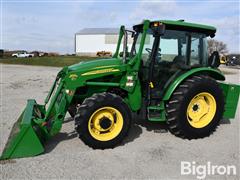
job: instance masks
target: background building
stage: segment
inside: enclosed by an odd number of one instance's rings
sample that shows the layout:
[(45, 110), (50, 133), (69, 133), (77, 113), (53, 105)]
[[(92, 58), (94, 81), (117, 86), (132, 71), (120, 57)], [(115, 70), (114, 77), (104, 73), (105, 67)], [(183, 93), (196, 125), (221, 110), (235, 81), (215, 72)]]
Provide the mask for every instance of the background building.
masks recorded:
[(109, 51), (113, 53), (115, 52), (116, 46), (118, 40), (119, 28), (86, 28), (81, 30), (75, 34), (75, 51), (76, 55), (83, 56), (96, 56), (96, 53), (100, 51)]

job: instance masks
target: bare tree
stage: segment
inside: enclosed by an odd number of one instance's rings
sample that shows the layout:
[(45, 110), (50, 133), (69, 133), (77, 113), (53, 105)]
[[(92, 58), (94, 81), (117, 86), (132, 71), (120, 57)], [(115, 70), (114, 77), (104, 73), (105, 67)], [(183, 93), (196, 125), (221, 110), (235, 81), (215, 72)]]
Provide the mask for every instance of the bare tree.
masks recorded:
[(209, 39), (208, 42), (208, 50), (210, 55), (213, 51), (217, 51), (221, 54), (226, 55), (224, 54), (228, 53), (227, 45), (223, 42), (222, 41), (218, 41), (213, 39)]

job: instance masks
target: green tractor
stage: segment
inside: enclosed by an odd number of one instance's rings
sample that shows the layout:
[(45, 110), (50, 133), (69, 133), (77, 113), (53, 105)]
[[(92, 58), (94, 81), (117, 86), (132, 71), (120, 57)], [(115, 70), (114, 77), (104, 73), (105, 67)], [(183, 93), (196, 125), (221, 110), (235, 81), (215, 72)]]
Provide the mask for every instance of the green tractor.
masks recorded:
[(83, 62), (63, 68), (58, 74), (55, 81), (46, 98), (44, 106), (37, 104), (35, 100), (29, 100), (19, 119), (14, 125), (8, 141), (0, 159), (6, 159), (33, 156), (43, 153), (45, 142), (60, 131), (67, 111), (74, 118), (76, 130), (81, 140), (87, 145), (95, 149), (115, 148), (126, 136), (132, 123), (132, 114), (135, 113), (149, 121), (160, 122), (166, 122), (171, 133), (179, 137), (189, 139), (203, 138), (210, 135), (216, 128), (222, 118), (234, 118), (237, 108), (240, 86), (224, 83), (225, 77), (218, 68), (220, 63), (219, 54), (215, 52), (208, 56), (207, 38), (215, 35), (216, 29), (211, 26), (189, 23), (182, 20), (176, 21), (164, 20), (154, 21), (144, 20), (143, 23), (133, 26), (133, 30), (128, 30), (121, 26), (116, 51), (112, 58)]

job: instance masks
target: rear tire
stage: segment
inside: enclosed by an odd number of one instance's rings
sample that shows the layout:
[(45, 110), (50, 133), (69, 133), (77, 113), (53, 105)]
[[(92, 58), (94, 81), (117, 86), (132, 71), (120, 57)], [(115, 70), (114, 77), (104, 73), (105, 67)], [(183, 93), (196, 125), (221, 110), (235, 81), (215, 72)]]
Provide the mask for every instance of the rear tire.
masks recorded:
[(194, 76), (186, 80), (177, 88), (168, 102), (166, 106), (167, 114), (167, 124), (168, 122), (170, 132), (179, 137), (190, 139), (202, 138), (208, 136), (215, 130), (219, 123), (223, 115), (224, 109), (224, 98), (223, 93), (217, 82), (209, 76), (197, 75), (199, 76)]
[(121, 97), (111, 93), (98, 93), (100, 94), (95, 94), (91, 97), (84, 100), (84, 101), (78, 109), (76, 114), (74, 118), (75, 122), (75, 128), (79, 135), (79, 138), (87, 145), (95, 149), (100, 149), (113, 148), (121, 142), (127, 136), (131, 123), (131, 114), (130, 110)]

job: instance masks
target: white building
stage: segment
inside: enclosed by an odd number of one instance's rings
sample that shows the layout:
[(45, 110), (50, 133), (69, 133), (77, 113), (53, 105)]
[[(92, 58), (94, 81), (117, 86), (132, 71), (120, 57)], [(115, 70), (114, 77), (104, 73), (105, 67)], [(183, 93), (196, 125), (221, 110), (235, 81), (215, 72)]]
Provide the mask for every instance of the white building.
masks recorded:
[(96, 53), (100, 51), (109, 51), (113, 53), (115, 52), (118, 39), (119, 29), (120, 28), (86, 28), (81, 30), (75, 34), (75, 51), (76, 55), (85, 56), (96, 56)]

